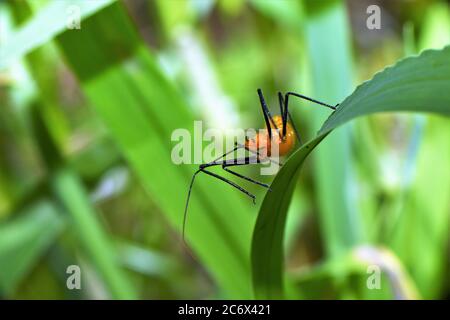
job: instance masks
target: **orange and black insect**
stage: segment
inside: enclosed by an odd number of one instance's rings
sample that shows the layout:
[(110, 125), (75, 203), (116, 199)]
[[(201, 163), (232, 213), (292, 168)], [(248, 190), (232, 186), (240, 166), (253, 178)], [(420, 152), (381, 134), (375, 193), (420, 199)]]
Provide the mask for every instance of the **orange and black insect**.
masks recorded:
[[(256, 197), (245, 189), (234, 182), (208, 170), (207, 168), (221, 165), (222, 169), (231, 174), (260, 186), (270, 189), (269, 185), (262, 183), (233, 171), (228, 168), (234, 166), (263, 163), (265, 161), (270, 161), (279, 164), (271, 158), (272, 144), (277, 144), (278, 148), (278, 155), (282, 156), (291, 152), (295, 145), (295, 140), (298, 140), (300, 145), (302, 144), (301, 138), (299, 133), (295, 126), (288, 108), (289, 97), (294, 96), (326, 107), (335, 110), (339, 104), (333, 106), (294, 92), (288, 92), (284, 95), (280, 92), (278, 92), (280, 115), (272, 116), (266, 103), (261, 89), (257, 89), (258, 94), (265, 122), (265, 129), (261, 131), (251, 138), (246, 138), (244, 145), (236, 144), (234, 148), (213, 161), (200, 165), (198, 170), (194, 174), (190, 184), (184, 212), (182, 231), (182, 237), (184, 241), (187, 212), (191, 193), (195, 178), (198, 173), (202, 172), (225, 182), (251, 198), (255, 204)], [(242, 147), (252, 155), (243, 158), (225, 159), (226, 156), (236, 151)]]

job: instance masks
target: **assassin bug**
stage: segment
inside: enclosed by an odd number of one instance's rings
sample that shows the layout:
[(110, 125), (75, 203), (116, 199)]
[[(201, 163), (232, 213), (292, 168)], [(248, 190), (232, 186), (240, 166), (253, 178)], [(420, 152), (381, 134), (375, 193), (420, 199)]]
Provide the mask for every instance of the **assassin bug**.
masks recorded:
[[(194, 173), (190, 183), (183, 219), (182, 232), (182, 239), (185, 240), (185, 232), (187, 213), (190, 198), (195, 178), (198, 173), (202, 172), (225, 182), (243, 193), (249, 197), (255, 202), (256, 197), (245, 189), (234, 182), (206, 169), (215, 166), (222, 166), (223, 170), (238, 177), (260, 186), (270, 189), (269, 185), (262, 183), (233, 171), (228, 168), (234, 166), (263, 163), (263, 161), (270, 161), (280, 164), (271, 159), (271, 145), (275, 143), (278, 147), (278, 155), (282, 156), (291, 152), (295, 145), (296, 138), (301, 146), (302, 142), (299, 133), (295, 126), (288, 108), (289, 97), (294, 96), (326, 107), (335, 111), (339, 104), (333, 106), (294, 92), (288, 92), (284, 94), (278, 92), (280, 115), (272, 116), (266, 103), (261, 89), (257, 89), (258, 94), (265, 122), (265, 130), (261, 131), (251, 138), (246, 138), (244, 145), (236, 144), (234, 148), (213, 161), (206, 163), (200, 165), (198, 170)], [(241, 148), (254, 155), (242, 158), (230, 159), (225, 159), (226, 156)]]

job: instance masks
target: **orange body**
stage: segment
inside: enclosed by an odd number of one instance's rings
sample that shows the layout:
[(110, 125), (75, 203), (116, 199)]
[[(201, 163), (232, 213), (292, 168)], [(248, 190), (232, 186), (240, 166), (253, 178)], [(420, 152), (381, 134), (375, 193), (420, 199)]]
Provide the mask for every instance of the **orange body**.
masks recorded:
[(295, 144), (295, 138), (296, 140), (295, 132), (289, 122), (286, 125), (286, 136), (282, 139), (282, 130), (283, 124), (281, 116), (278, 115), (273, 117), (274, 122), (279, 131), (273, 130), (272, 133), (272, 137), (270, 140), (268, 131), (260, 132), (254, 137), (246, 141), (245, 146), (250, 150), (255, 152), (259, 152), (263, 156), (272, 156), (272, 144), (276, 144), (278, 147), (278, 151), (279, 157), (288, 154), (293, 148)]

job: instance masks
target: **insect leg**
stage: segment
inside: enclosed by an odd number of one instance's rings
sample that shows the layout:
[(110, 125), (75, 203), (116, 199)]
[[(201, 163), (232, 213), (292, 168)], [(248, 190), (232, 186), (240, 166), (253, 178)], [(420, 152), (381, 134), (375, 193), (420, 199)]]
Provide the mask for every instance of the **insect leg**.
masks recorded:
[[(229, 169), (227, 167), (262, 163), (259, 157), (246, 157), (241, 159), (235, 159), (216, 161), (204, 164), (200, 166), (200, 171), (204, 171), (206, 168), (214, 166), (221, 165), (224, 170), (234, 175), (256, 184), (264, 187), (269, 188), (269, 185), (262, 183), (248, 177), (242, 175)], [(210, 173), (215, 176), (216, 175), (208, 171), (204, 173)]]
[(261, 160), (257, 157), (244, 157), (246, 158), (236, 160), (236, 163), (227, 163), (226, 161), (222, 164), (222, 168), (226, 171), (236, 176), (246, 180), (253, 183), (270, 189), (270, 185), (255, 180), (245, 176), (230, 169), (228, 169), (228, 167), (235, 166), (251, 164), (256, 164), (261, 163)]
[(286, 100), (286, 105), (281, 92), (278, 92), (279, 102), (281, 115), (282, 115), (283, 128), (282, 133), (283, 131), (283, 137), (285, 137), (286, 132), (287, 120), (286, 113), (289, 118), (289, 122), (290, 121), (300, 145), (303, 145), (302, 140), (298, 130), (297, 129), (290, 113), (288, 109), (288, 105)]
[(229, 154), (243, 147), (242, 145), (236, 144), (235, 143), (235, 147), (231, 150), (227, 152), (221, 156), (210, 162), (205, 164), (200, 165), (200, 169), (202, 167), (205, 167), (216, 164), (218, 161), (222, 159)]
[(292, 92), (288, 92), (285, 94), (285, 98), (286, 102), (287, 102), (289, 95), (296, 96), (296, 97), (304, 99), (317, 104), (327, 107), (333, 110), (337, 110), (336, 109), (339, 104), (333, 106), (325, 103), (308, 97), (297, 93)]
[(294, 92), (287, 92), (285, 95), (284, 103), (283, 122), (283, 136), (285, 136), (286, 132), (286, 126), (285, 122), (287, 121), (288, 113), (288, 106), (289, 96), (291, 95), (299, 98), (304, 99), (309, 101), (329, 108), (333, 110), (337, 110), (336, 109), (339, 104), (333, 106), (322, 102)]
[(274, 122), (271, 116), (266, 103), (261, 89), (258, 88), (257, 91), (260, 101), (260, 102), (262, 108), (265, 121), (269, 136), (270, 140), (272, 137), (272, 135), (270, 123), (271, 121), (273, 125), (274, 123)]
[(219, 175), (212, 172), (205, 170), (207, 169), (202, 168), (200, 171), (205, 173), (216, 178), (225, 182), (237, 189), (251, 198), (252, 198), (254, 204), (255, 202), (256, 197), (245, 189), (238, 185), (232, 181), (225, 178)]
[(237, 189), (251, 198), (254, 204), (256, 203), (255, 199), (256, 199), (255, 195), (252, 194), (240, 186), (233, 182), (227, 179), (212, 172), (206, 170), (205, 167), (213, 166), (215, 165), (219, 165), (222, 163), (207, 163), (209, 164), (202, 165), (194, 174), (191, 180), (186, 203), (185, 208), (183, 219), (182, 230), (182, 238), (184, 243), (185, 241), (185, 233), (187, 218), (187, 212), (190, 198), (192, 189), (193, 187), (194, 181), (198, 173), (202, 172), (225, 182)]
[[(257, 151), (252, 150), (241, 144), (237, 144), (237, 146), (245, 148), (245, 149), (251, 153), (256, 154), (259, 158), (261, 160), (266, 160), (272, 163), (274, 163), (280, 166), (284, 165), (283, 164), (270, 158), (266, 157), (263, 159), (261, 158), (261, 154)], [(263, 161), (260, 162), (263, 163)]]
[(182, 237), (184, 243), (185, 241), (185, 230), (187, 218), (187, 214), (189, 202), (191, 194), (192, 189), (193, 187), (194, 181), (197, 175), (201, 170), (199, 168), (193, 175), (190, 184), (187, 198), (186, 202), (185, 207), (183, 218), (182, 231)]
[(186, 201), (183, 219), (182, 232), (182, 238), (184, 242), (185, 229), (187, 218), (187, 212), (191, 194), (191, 190), (192, 191), (195, 178), (199, 172), (204, 172), (203, 168), (214, 165), (221, 164), (221, 162), (217, 163), (220, 159), (224, 158), (224, 157), (240, 148), (244, 147), (240, 145), (236, 145), (233, 149), (227, 152), (221, 156), (214, 160), (206, 164), (204, 164), (200, 165), (199, 169), (195, 172), (191, 180), (188, 192), (187, 200)]

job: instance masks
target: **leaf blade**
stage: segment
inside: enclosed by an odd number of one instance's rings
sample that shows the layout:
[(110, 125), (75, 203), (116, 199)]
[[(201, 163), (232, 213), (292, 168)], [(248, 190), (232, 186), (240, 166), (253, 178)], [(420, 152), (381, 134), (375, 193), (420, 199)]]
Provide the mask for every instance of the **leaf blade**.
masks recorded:
[[(302, 165), (309, 154), (332, 130), (357, 117), (383, 111), (404, 111), (431, 112), (450, 116), (450, 58), (450, 45), (441, 50), (431, 50), (425, 51), (419, 56), (407, 58), (390, 67), (378, 73), (370, 80), (358, 86), (354, 92), (342, 102), (338, 108), (324, 123), (317, 136), (294, 153), (283, 166), (271, 185), (272, 191), (267, 193), (260, 210), (254, 230), (252, 245), (252, 264), (254, 292), (258, 298), (270, 298), (279, 297), (283, 291), (283, 283), (282, 279), (283, 265), (282, 244), (284, 228), (273, 224), (266, 228), (266, 222), (272, 220), (275, 212), (276, 218), (284, 222), (292, 193)], [(397, 83), (397, 87), (402, 88), (401, 94), (389, 89)], [(260, 262), (270, 263), (270, 268), (260, 268)], [(435, 80), (427, 86), (429, 79)], [(264, 250), (268, 245), (271, 250)], [(279, 211), (272, 211), (275, 207)]]
[(24, 27), (11, 36), (11, 40), (0, 47), (0, 71), (10, 65), (13, 61), (22, 57), (44, 44), (65, 30), (67, 30), (68, 8), (73, 5), (79, 8), (80, 15), (80, 19), (87, 18), (117, 0), (76, 1), (72, 0), (66, 0), (64, 1), (53, 1), (42, 10)]
[[(150, 196), (167, 219), (175, 226), (177, 231), (181, 230), (182, 216), (190, 179), (198, 166), (185, 164), (176, 167), (171, 158), (171, 134), (177, 129), (191, 130), (194, 119), (183, 99), (160, 70), (155, 58), (138, 36), (121, 3), (115, 3), (87, 20), (83, 26), (91, 32), (75, 33), (67, 32), (58, 37), (58, 43), (74, 72), (78, 76), (83, 91), (97, 113), (105, 124), (123, 156)], [(221, 181), (216, 181), (204, 176), (197, 178), (190, 204), (187, 237), (195, 252), (227, 296), (242, 298), (251, 298), (250, 263), (249, 259), (251, 234), (254, 218), (249, 213), (247, 201), (240, 194), (234, 193)], [(82, 53), (76, 50), (76, 43), (85, 43)], [(94, 35), (107, 33), (108, 37), (98, 38)], [(94, 56), (94, 63), (86, 64)]]

